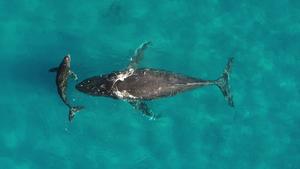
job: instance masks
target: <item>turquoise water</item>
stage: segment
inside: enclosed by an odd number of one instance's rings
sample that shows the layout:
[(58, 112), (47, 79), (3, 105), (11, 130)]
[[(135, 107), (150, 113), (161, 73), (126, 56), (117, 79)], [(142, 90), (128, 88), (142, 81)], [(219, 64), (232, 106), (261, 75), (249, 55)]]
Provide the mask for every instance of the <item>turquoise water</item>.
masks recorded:
[[(80, 1), (1, 0), (0, 5), (0, 73), (1, 77), (0, 102), (0, 169), (7, 169), (94, 169), (98, 168), (107, 169), (276, 169), (300, 169), (300, 80), (300, 1), (294, 0), (273, 1), (269, 0), (238, 1), (206, 0), (171, 0), (131, 1), (127, 0)], [(148, 39), (154, 43), (147, 51), (140, 66), (164, 69), (204, 79), (216, 79), (222, 72), (228, 57), (234, 56), (235, 60), (231, 80), (231, 86), (236, 107), (231, 109), (226, 103), (218, 88), (210, 87), (194, 90), (171, 97), (149, 102), (153, 112), (162, 114), (162, 119), (155, 121), (149, 121), (125, 102), (102, 97), (91, 97), (78, 92), (74, 88), (75, 82), (70, 81), (68, 95), (72, 99), (72, 103), (86, 106), (70, 125), (67, 118), (68, 111), (59, 98), (56, 91), (54, 74), (48, 73), (48, 69), (58, 64), (66, 53), (70, 53), (72, 57), (72, 68), (79, 76), (80, 80), (93, 76), (125, 68), (135, 48)]]

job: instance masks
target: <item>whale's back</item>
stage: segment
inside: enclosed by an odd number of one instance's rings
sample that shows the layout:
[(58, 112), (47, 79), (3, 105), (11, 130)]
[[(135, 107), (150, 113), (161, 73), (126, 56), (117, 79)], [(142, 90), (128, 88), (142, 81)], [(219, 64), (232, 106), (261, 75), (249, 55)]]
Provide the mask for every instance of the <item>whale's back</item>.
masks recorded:
[(162, 70), (152, 69), (138, 69), (133, 72), (133, 74), (122, 81), (116, 82), (117, 88), (120, 92), (125, 91), (130, 94), (131, 98), (141, 99), (145, 100), (149, 100), (161, 97), (171, 96), (183, 91), (197, 87), (202, 84), (203, 81), (195, 78), (189, 77), (171, 72)]

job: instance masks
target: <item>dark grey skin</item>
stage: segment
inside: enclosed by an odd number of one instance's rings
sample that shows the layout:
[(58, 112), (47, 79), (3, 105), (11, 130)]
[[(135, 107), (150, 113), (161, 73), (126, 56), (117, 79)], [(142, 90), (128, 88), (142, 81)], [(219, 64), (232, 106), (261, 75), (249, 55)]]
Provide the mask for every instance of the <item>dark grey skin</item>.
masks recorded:
[(49, 71), (52, 72), (56, 72), (56, 81), (57, 91), (64, 104), (68, 106), (69, 110), (69, 121), (72, 121), (74, 117), (76, 112), (80, 111), (83, 107), (84, 106), (71, 106), (68, 100), (66, 95), (68, 83), (68, 78), (71, 77), (75, 80), (77, 80), (78, 79), (76, 74), (75, 73), (71, 71), (70, 66), (71, 58), (69, 54), (67, 55), (66, 55), (58, 67), (50, 69)]
[(221, 77), (216, 80), (204, 80), (186, 76), (179, 74), (163, 70), (143, 68), (137, 68), (139, 62), (142, 58), (145, 50), (151, 42), (145, 42), (135, 52), (134, 56), (132, 57), (131, 62), (126, 70), (111, 73), (100, 76), (91, 77), (83, 81), (76, 85), (76, 88), (80, 91), (93, 96), (105, 96), (128, 101), (133, 107), (141, 111), (145, 115), (153, 119), (157, 118), (147, 106), (146, 101), (166, 97), (173, 96), (179, 93), (193, 89), (210, 85), (215, 85), (220, 88), (225, 98), (230, 106), (234, 106), (228, 83), (229, 77), (229, 73), (231, 69), (233, 58), (229, 58), (227, 65)]

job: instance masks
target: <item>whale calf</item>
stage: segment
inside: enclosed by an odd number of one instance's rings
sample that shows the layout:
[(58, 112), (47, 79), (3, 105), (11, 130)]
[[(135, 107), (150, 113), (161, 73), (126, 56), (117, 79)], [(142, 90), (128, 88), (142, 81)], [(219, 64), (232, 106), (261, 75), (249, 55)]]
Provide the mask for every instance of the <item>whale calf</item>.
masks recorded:
[(57, 91), (64, 104), (68, 106), (69, 110), (69, 121), (73, 121), (72, 120), (74, 117), (76, 112), (80, 111), (83, 107), (84, 106), (71, 106), (67, 98), (66, 93), (68, 82), (68, 77), (72, 77), (75, 81), (76, 80), (78, 79), (76, 74), (70, 69), (71, 58), (70, 54), (69, 54), (65, 56), (59, 66), (54, 68), (49, 69), (49, 72), (56, 72), (56, 81)]
[(137, 68), (144, 55), (144, 51), (150, 46), (150, 42), (145, 42), (136, 49), (127, 68), (123, 70), (89, 78), (84, 80), (76, 85), (76, 89), (89, 95), (96, 96), (104, 96), (124, 100), (131, 104), (136, 109), (140, 111), (151, 119), (156, 119), (157, 117), (150, 109), (147, 105), (146, 101), (157, 99), (163, 97), (173, 96), (179, 93), (193, 89), (206, 86), (213, 85), (217, 86), (221, 91), (229, 105), (233, 107), (234, 105), (231, 93), (229, 87), (229, 77), (233, 61), (233, 57), (229, 58), (226, 66), (221, 76), (215, 80), (204, 80), (168, 71), (150, 68)]

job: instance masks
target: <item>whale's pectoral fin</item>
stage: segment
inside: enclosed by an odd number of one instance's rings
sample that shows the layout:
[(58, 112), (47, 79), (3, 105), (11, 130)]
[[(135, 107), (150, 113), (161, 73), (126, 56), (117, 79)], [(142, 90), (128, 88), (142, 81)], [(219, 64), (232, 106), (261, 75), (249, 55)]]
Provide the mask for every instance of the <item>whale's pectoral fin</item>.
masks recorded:
[(130, 104), (136, 109), (142, 112), (143, 115), (148, 117), (151, 120), (155, 120), (159, 118), (159, 116), (155, 115), (150, 109), (146, 103), (141, 101), (129, 101)]
[(49, 69), (49, 72), (57, 72), (58, 71), (58, 67), (53, 68)]
[(73, 71), (69, 70), (69, 75), (72, 79), (77, 80), (78, 80), (78, 78), (77, 73), (76, 75)]
[(128, 65), (128, 69), (136, 69), (139, 63), (143, 58), (144, 54), (144, 52), (148, 47), (151, 43), (152, 42), (149, 41), (142, 43), (135, 51), (133, 56), (131, 57), (129, 67)]

